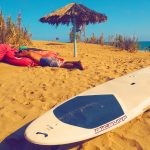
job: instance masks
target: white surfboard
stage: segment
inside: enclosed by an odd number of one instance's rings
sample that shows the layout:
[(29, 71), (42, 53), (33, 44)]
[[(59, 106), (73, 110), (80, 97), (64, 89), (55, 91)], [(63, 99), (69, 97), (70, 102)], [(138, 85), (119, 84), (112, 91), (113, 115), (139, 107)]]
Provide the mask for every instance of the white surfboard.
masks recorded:
[(58, 145), (71, 143), (80, 141), (95, 137), (102, 134), (107, 132), (115, 128), (124, 124), (134, 118), (148, 109), (150, 105), (150, 67), (149, 67), (118, 78), (107, 82), (96, 87), (86, 91), (83, 93), (56, 106), (46, 113), (38, 118), (30, 124), (27, 128), (25, 132), (25, 136), (27, 140), (33, 143), (43, 145)]

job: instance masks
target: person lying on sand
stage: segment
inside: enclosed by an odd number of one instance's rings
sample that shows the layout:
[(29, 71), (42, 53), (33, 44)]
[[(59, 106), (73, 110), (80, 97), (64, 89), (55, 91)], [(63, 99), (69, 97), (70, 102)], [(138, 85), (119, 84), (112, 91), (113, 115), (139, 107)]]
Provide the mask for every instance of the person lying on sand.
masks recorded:
[(36, 62), (40, 64), (42, 66), (58, 67), (63, 68), (71, 69), (75, 69), (75, 68), (80, 70), (84, 70), (84, 69), (80, 61), (64, 61), (64, 59), (54, 56), (48, 57), (44, 57), (40, 54), (32, 50), (22, 50), (24, 51), (20, 51), (14, 54), (18, 57), (27, 57), (32, 59)]

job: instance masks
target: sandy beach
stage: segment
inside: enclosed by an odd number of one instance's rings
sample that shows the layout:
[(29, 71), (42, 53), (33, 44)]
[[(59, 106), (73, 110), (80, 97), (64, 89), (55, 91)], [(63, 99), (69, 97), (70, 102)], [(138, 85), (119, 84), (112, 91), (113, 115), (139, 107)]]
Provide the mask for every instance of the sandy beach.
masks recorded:
[[(65, 43), (48, 41), (33, 41), (33, 45), (29, 46), (30, 47), (53, 51), (59, 53), (59, 55), (67, 60), (81, 60), (86, 70), (81, 71), (77, 69), (73, 70), (68, 70), (63, 68), (37, 67), (24, 67), (14, 66), (4, 63), (0, 63), (0, 134), (0, 142), (9, 135), (45, 112), (57, 104), (82, 92), (105, 82), (150, 65), (150, 52), (142, 52), (130, 53), (125, 51), (121, 51), (111, 46), (102, 46), (94, 44), (78, 43), (78, 58), (73, 58), (73, 44), (69, 43)], [(123, 126), (105, 134), (90, 140), (76, 144), (71, 144), (67, 146), (59, 146), (59, 150), (65, 149), (78, 150), (150, 150), (150, 111), (148, 111)]]

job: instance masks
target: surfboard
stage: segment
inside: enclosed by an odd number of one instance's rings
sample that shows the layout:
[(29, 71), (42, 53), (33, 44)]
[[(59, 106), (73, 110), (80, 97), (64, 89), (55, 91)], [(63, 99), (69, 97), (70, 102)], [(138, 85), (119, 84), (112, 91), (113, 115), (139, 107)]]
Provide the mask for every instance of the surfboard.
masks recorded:
[(27, 128), (25, 132), (25, 138), (29, 141), (36, 144), (45, 145), (56, 145), (67, 144), (76, 142), (92, 138), (105, 133), (124, 124), (144, 112), (150, 108), (150, 87), (149, 89), (150, 81), (150, 67), (148, 67), (137, 71), (118, 78), (107, 82), (84, 92), (56, 106), (32, 122)]

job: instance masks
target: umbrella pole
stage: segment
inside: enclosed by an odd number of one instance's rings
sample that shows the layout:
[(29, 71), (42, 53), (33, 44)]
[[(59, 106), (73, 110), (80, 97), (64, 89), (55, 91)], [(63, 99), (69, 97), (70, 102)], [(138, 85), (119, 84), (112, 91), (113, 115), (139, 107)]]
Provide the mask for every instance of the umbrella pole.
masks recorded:
[(73, 19), (73, 23), (74, 35), (74, 57), (78, 56), (77, 55), (77, 50), (76, 37), (76, 20), (75, 15)]

